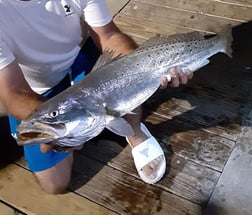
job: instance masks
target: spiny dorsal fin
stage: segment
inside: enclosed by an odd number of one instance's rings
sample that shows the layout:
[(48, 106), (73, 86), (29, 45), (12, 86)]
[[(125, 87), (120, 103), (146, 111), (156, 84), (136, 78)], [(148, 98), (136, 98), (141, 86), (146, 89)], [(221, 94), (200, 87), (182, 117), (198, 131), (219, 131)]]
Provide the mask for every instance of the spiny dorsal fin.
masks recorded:
[(92, 70), (93, 71), (94, 71), (107, 64), (112, 62), (121, 57), (121, 55), (118, 55), (114, 57), (115, 51), (111, 51), (105, 50), (99, 57), (94, 66)]
[(186, 33), (172, 35), (168, 36), (159, 36), (151, 38), (144, 42), (138, 49), (140, 49), (154, 46), (156, 45), (167, 44), (171, 43), (169, 44), (180, 42), (189, 42), (195, 40), (199, 40), (204, 39), (204, 34), (196, 31), (192, 32)]

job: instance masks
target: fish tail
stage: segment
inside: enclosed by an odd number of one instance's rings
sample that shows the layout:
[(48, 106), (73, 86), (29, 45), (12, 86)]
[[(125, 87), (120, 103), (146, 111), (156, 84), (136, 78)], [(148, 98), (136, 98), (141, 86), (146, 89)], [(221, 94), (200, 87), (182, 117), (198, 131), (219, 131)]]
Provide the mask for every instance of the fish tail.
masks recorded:
[(229, 56), (231, 59), (232, 57), (232, 44), (233, 38), (232, 33), (232, 29), (231, 25), (229, 25), (225, 27), (223, 31), (222, 31), (218, 34), (219, 40), (221, 43), (223, 48), (222, 51), (223, 52)]

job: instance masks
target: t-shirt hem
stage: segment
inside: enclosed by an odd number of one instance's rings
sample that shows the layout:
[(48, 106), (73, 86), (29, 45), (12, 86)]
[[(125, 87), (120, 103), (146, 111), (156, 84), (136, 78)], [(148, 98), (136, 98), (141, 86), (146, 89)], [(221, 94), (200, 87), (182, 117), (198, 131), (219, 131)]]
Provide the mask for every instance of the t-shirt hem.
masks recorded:
[(14, 56), (10, 56), (10, 57), (6, 59), (1, 61), (0, 64), (0, 70), (4, 69), (6, 67), (10, 64), (15, 60), (15, 57)]

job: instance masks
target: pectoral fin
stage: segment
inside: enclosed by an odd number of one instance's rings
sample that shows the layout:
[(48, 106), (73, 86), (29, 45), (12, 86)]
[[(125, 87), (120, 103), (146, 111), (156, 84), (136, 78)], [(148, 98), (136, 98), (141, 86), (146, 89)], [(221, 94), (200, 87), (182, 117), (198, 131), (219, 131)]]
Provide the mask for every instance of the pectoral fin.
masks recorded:
[(111, 119), (111, 117), (106, 124), (106, 128), (116, 134), (122, 136), (132, 136), (134, 135), (134, 131), (130, 124), (124, 119), (122, 118), (115, 118)]

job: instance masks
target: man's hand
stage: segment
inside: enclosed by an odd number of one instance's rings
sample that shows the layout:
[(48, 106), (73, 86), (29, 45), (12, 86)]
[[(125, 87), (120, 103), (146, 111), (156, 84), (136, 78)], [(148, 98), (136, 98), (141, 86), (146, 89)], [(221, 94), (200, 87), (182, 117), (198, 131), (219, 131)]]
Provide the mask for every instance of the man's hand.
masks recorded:
[(80, 146), (72, 147), (61, 147), (52, 143), (47, 143), (49, 144), (41, 144), (40, 147), (41, 152), (46, 153), (51, 150), (53, 150), (59, 152), (63, 151), (66, 152), (71, 152), (75, 150), (79, 150), (82, 149), (84, 144), (78, 145)]
[(171, 77), (171, 81), (169, 83), (165, 76), (161, 78), (161, 87), (162, 89), (167, 88), (167, 86), (173, 87), (177, 87), (181, 84), (185, 84), (190, 80), (192, 79), (193, 75), (194, 74), (190, 71), (184, 71), (184, 72), (178, 67), (174, 67), (169, 70), (169, 73)]

